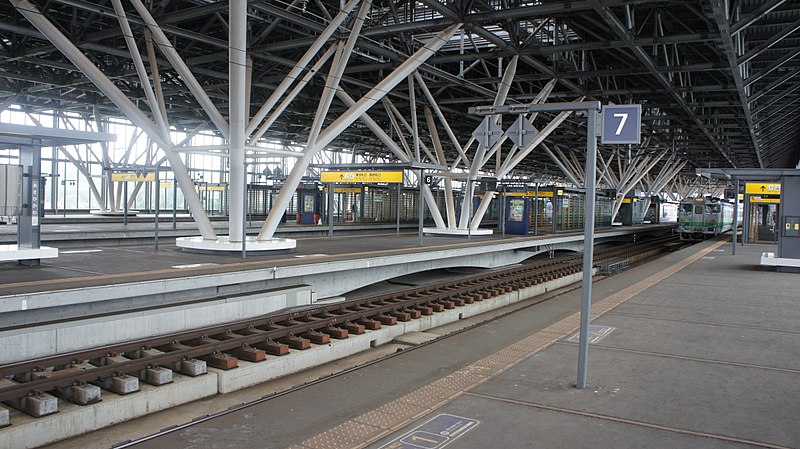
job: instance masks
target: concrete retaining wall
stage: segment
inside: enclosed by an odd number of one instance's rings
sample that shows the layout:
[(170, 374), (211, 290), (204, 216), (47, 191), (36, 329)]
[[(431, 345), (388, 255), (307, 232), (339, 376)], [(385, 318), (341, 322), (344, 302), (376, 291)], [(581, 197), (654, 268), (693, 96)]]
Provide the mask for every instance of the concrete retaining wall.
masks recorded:
[(283, 290), (236, 296), (216, 300), (95, 318), (67, 323), (29, 327), (0, 332), (0, 364), (8, 363), (140, 339), (256, 317), (294, 306), (312, 304), (312, 291), (308, 285)]

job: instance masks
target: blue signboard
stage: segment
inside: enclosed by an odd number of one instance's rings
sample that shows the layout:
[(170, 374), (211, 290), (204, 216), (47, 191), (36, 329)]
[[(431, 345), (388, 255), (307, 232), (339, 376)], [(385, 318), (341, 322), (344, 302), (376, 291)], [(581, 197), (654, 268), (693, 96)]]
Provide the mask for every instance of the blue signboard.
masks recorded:
[(606, 105), (602, 106), (601, 131), (601, 144), (640, 144), (641, 116), (641, 105)]
[(479, 421), (473, 419), (447, 414), (440, 414), (417, 427), (409, 432), (383, 445), (380, 449), (440, 449), (478, 425)]

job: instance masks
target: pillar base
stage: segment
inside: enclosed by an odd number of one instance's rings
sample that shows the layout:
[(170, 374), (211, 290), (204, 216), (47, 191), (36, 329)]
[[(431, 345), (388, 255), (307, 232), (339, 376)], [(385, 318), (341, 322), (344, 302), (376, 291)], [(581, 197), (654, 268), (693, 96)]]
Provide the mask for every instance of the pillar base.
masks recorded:
[[(242, 250), (242, 242), (231, 242), (228, 236), (221, 236), (214, 240), (205, 240), (200, 236), (193, 236), (191, 237), (181, 237), (176, 239), (176, 245), (184, 251), (209, 254), (241, 254)], [(277, 252), (288, 252), (296, 248), (296, 240), (281, 238), (275, 238), (268, 240), (258, 240), (253, 236), (247, 236), (245, 244), (245, 250), (248, 255), (267, 254), (273, 254)]]
[(14, 244), (4, 244), (0, 246), (0, 262), (11, 261), (35, 260), (49, 258), (57, 258), (59, 250), (56, 248), (44, 246), (37, 248), (30, 248)]
[(463, 229), (432, 228), (423, 228), (424, 234), (429, 235), (456, 236), (484, 236), (493, 234), (493, 229), (478, 229), (470, 231)]

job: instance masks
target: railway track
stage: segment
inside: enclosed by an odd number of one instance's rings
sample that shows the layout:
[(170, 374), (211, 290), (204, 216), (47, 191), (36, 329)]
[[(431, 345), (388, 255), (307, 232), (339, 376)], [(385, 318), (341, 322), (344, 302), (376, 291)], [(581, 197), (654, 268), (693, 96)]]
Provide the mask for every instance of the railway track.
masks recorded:
[[(351, 334), (359, 334), (484, 300), (509, 292), (580, 272), (582, 268), (582, 254), (577, 254), (542, 260), (511, 268), (473, 275), (459, 279), (436, 283), (299, 311), (269, 315), (263, 317), (188, 331), (177, 334), (139, 340), (82, 351), (0, 366), (0, 400), (11, 404), (34, 416), (45, 416), (52, 407), (20, 407), (26, 401), (35, 401), (46, 393), (84, 405), (100, 401), (100, 388), (124, 395), (138, 389), (138, 380), (157, 385), (171, 382), (173, 370), (189, 376), (204, 375), (207, 366), (223, 370), (236, 369), (239, 360), (269, 363), (267, 356), (285, 356), (292, 350), (305, 350), (314, 345), (328, 344), (333, 339), (346, 339)], [(595, 266), (627, 260), (635, 255), (665, 249), (674, 239), (661, 239), (595, 251)]]

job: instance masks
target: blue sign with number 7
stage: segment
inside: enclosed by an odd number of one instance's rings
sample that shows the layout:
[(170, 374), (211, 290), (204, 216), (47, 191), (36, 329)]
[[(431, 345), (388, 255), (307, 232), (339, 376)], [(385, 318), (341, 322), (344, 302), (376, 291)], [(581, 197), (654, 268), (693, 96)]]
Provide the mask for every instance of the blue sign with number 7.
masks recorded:
[(601, 144), (640, 144), (641, 116), (641, 105), (606, 105), (602, 106), (601, 119)]

